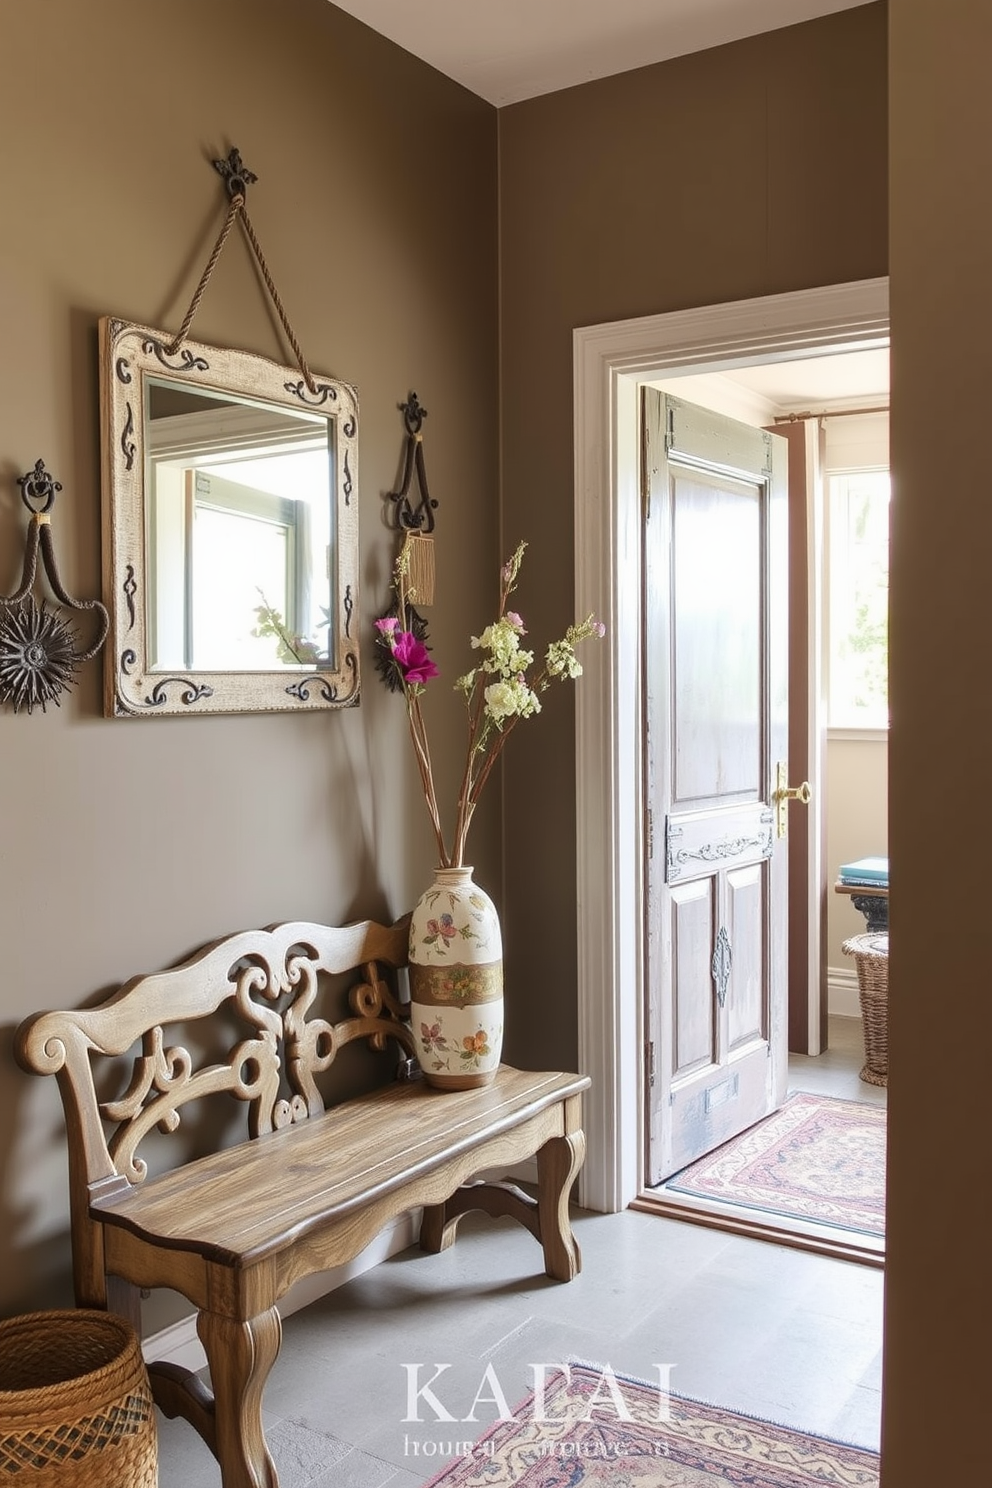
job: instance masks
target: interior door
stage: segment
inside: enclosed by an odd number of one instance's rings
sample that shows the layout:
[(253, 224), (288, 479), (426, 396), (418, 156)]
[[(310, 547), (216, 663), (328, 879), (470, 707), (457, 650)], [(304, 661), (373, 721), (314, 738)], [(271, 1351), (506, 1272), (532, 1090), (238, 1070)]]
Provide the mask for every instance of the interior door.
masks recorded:
[(788, 592), (787, 447), (776, 435), (716, 415), (646, 388), (642, 413), (645, 499), (644, 689), (646, 738), (646, 984), (648, 991), (649, 1183), (656, 1184), (771, 1112), (784, 1099), (787, 1076), (787, 842), (777, 835), (776, 766), (786, 760), (788, 719)]

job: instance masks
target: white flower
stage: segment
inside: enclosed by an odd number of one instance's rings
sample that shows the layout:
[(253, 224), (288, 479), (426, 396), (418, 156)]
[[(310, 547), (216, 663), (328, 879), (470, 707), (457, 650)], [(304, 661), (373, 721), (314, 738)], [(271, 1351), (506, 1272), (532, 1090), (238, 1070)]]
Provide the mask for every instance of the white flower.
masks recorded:
[(582, 668), (575, 655), (571, 642), (567, 638), (549, 644), (546, 654), (545, 663), (548, 674), (553, 677), (574, 679), (582, 675)]
[(520, 649), (518, 643), (521, 632), (508, 617), (502, 617), (484, 630), (481, 636), (470, 638), (473, 648), (488, 651), (491, 656), (481, 664), (481, 669), (491, 674), (498, 674), (505, 678), (524, 671), (533, 661), (533, 652)]
[(536, 694), (528, 687), (521, 675), (489, 685), (484, 692), (486, 716), (500, 728), (505, 719), (516, 716), (528, 717), (540, 711), (540, 704)]

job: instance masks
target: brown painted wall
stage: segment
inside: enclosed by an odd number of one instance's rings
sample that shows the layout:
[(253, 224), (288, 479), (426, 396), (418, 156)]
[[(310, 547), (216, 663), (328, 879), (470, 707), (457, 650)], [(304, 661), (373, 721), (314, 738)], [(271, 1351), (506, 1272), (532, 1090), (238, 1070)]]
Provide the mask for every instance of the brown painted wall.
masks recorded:
[[(992, 509), (989, 499), (989, 404), (992, 380), (992, 96), (988, 84), (992, 15), (978, 0), (951, 0), (939, 7), (896, 1), (891, 7), (891, 187), (892, 459), (890, 831), (892, 932), (885, 1362), (883, 1393), (883, 1488), (917, 1488), (987, 1481), (992, 1285), (986, 1216), (990, 1134), (989, 1065), (992, 1025), (988, 970), (990, 794), (987, 785), (992, 724), (992, 634), (987, 603)], [(935, 888), (947, 873), (953, 882), (953, 912), (942, 912)]]
[[(503, 478), (502, 521), (506, 548), (524, 536), (531, 543), (519, 607), (538, 635), (560, 630), (573, 609), (572, 330), (578, 326), (882, 275), (886, 272), (886, 12), (877, 3), (509, 107), (500, 112)], [(505, 854), (508, 985), (528, 986), (527, 1007), (538, 1025), (527, 1057), (557, 1064), (575, 1059), (575, 910), (574, 698), (552, 696), (539, 728), (523, 729), (507, 754)], [(523, 1030), (511, 999), (506, 1020), (511, 1054)]]
[[(495, 594), (497, 557), (496, 111), (322, 0), (176, 0), (154, 5), (125, 0), (7, 0), (0, 16), (0, 202), (0, 593), (17, 587), (26, 518), (13, 480), (41, 456), (63, 484), (54, 529), (65, 584), (82, 596), (100, 592), (96, 321), (104, 313), (176, 329), (224, 214), (222, 185), (208, 162), (235, 143), (260, 178), (249, 203), (257, 233), (310, 365), (359, 385), (363, 634), (386, 602), (394, 542), (382, 519), (399, 472), (404, 427), (396, 407), (414, 387), (429, 411), (424, 448), (438, 512), (439, 601), (433, 612), (437, 659), (450, 679), (465, 668), (468, 636), (482, 627)], [(64, 1149), (55, 1081), (30, 1080), (11, 1061), (11, 1030), (30, 1011), (90, 1000), (130, 974), (164, 965), (220, 933), (285, 918), (393, 917), (410, 906), (436, 860), (399, 702), (375, 680), (367, 642), (362, 707), (325, 716), (104, 721), (98, 662), (85, 666), (78, 689), (61, 708), (29, 717), (0, 708), (0, 1315), (64, 1300), (68, 1289)], [(194, 324), (198, 338), (286, 358), (244, 243), (231, 238)], [(463, 750), (461, 703), (447, 686), (432, 697), (438, 772), (450, 780)], [(498, 784), (472, 831), (480, 878), (499, 888)]]

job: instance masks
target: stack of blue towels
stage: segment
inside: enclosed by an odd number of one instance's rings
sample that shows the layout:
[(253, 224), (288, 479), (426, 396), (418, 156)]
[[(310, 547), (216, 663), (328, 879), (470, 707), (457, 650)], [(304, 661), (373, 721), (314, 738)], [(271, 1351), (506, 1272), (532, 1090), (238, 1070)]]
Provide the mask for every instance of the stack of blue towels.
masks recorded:
[(866, 857), (841, 866), (839, 870), (839, 882), (845, 885), (884, 888), (889, 887), (889, 870), (887, 857)]

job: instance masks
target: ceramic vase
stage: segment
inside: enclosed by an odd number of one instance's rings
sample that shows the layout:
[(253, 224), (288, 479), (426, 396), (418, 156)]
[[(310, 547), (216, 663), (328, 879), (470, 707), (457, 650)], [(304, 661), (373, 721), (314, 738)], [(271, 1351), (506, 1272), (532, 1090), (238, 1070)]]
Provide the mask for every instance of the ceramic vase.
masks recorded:
[(438, 868), (432, 885), (420, 898), (412, 914), (409, 945), (410, 1015), (421, 1067), (427, 1084), (442, 1090), (464, 1090), (491, 1084), (499, 1064), (503, 1027), (502, 947), (499, 921), (493, 902), (473, 881), (471, 867)]

